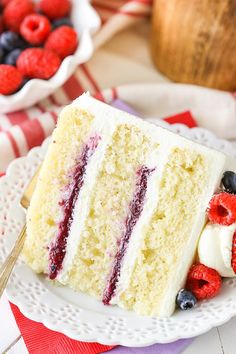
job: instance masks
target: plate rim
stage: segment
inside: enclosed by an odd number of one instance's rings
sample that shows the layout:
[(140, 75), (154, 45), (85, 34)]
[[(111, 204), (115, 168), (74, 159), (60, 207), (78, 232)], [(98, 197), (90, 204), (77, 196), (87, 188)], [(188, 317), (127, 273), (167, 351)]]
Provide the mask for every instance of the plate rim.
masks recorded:
[[(198, 330), (193, 333), (186, 333), (180, 334), (164, 339), (152, 338), (154, 337), (147, 338), (140, 343), (136, 343), (129, 339), (123, 338), (118, 338), (116, 335), (117, 340), (107, 338), (106, 333), (105, 336), (98, 333), (95, 335), (90, 334), (81, 336), (76, 335), (76, 336), (65, 328), (59, 327), (48, 320), (48, 318), (44, 319), (38, 317), (27, 309), (26, 305), (15, 298), (11, 293), (9, 286), (6, 289), (6, 293), (9, 300), (13, 303), (18, 306), (21, 312), (30, 319), (41, 323), (50, 329), (64, 334), (73, 339), (81, 341), (92, 342), (96, 341), (102, 344), (108, 345), (110, 344), (137, 347), (147, 346), (158, 343), (169, 343), (181, 339), (185, 339), (205, 333), (211, 329), (227, 322), (234, 316), (236, 315), (236, 307), (231, 313), (225, 312), (219, 320), (214, 320), (214, 323), (206, 321), (204, 322), (202, 327), (198, 327)], [(204, 128), (197, 127), (195, 128), (189, 128), (182, 124), (176, 124), (170, 125), (169, 123), (161, 121), (160, 125), (174, 132), (181, 130), (184, 133), (179, 135), (187, 135), (187, 138), (192, 138), (188, 136), (193, 132), (204, 134), (210, 137), (210, 141), (225, 143), (227, 148), (231, 148), (234, 153), (235, 158), (236, 156), (236, 148), (227, 140), (217, 138), (215, 134)], [(10, 180), (11, 177), (17, 164), (20, 164), (27, 160), (30, 160), (35, 154), (46, 151), (48, 145), (51, 137), (48, 137), (41, 146), (33, 148), (25, 157), (18, 158), (11, 163), (8, 168), (5, 176), (0, 179), (0, 188), (4, 183), (5, 181)]]

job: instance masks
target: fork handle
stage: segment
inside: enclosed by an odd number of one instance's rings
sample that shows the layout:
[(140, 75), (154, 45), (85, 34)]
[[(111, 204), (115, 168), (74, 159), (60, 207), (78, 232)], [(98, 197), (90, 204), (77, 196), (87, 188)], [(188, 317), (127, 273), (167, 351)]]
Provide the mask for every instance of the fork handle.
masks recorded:
[(20, 234), (12, 250), (3, 264), (0, 269), (0, 297), (2, 296), (3, 292), (5, 289), (12, 271), (23, 247), (26, 235), (26, 224), (25, 224), (22, 229)]

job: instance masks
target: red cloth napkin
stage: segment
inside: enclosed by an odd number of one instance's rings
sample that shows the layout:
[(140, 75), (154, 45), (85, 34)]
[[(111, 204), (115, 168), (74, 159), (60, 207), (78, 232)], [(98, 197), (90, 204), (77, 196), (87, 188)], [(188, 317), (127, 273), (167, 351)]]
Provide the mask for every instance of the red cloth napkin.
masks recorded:
[(102, 345), (98, 343), (90, 343), (82, 342), (71, 339), (64, 335), (58, 332), (47, 329), (43, 324), (33, 321), (24, 316), (20, 311), (16, 305), (10, 304), (18, 326), (24, 340), (26, 346), (30, 354), (50, 354), (54, 353), (60, 354), (95, 354), (105, 352), (110, 350), (115, 346)]
[[(110, 350), (115, 347), (113, 346), (102, 345), (98, 343), (90, 343), (82, 342), (71, 339), (64, 335), (58, 332), (47, 329), (44, 325), (31, 320), (24, 316), (20, 311), (17, 306), (11, 304), (11, 308), (27, 348), (30, 354), (54, 353), (61, 354), (95, 354), (105, 352)], [(196, 127), (197, 125), (190, 112), (184, 112), (164, 119), (171, 124), (177, 123), (181, 123), (186, 125), (189, 127)]]
[(166, 121), (170, 124), (174, 124), (179, 123), (184, 124), (190, 128), (196, 127), (197, 125), (196, 121), (194, 119), (189, 111), (188, 111), (175, 115), (171, 116), (164, 119)]

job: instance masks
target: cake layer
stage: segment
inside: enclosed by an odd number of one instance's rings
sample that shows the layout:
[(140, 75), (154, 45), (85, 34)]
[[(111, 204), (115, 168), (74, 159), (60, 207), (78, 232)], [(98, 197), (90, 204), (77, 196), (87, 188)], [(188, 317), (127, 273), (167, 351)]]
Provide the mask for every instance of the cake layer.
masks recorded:
[(75, 168), (76, 162), (81, 154), (84, 146), (89, 139), (89, 134), (94, 117), (87, 112), (79, 110), (77, 107), (69, 108), (65, 108), (60, 116), (58, 124), (59, 128), (55, 130), (52, 137), (52, 141), (41, 169), (40, 174), (27, 216), (27, 236), (22, 254), (26, 262), (37, 272), (49, 273), (49, 249), (51, 242), (56, 240), (58, 235), (60, 224), (65, 218), (65, 211), (62, 203), (67, 199), (66, 195), (69, 190), (65, 188), (73, 184), (73, 172)]
[(69, 183), (64, 186), (63, 191), (63, 196), (59, 203), (59, 205), (63, 212), (63, 217), (60, 221), (58, 226), (58, 230), (57, 234), (55, 238), (48, 247), (49, 249), (49, 270), (48, 274), (50, 279), (55, 279), (62, 268), (62, 265), (65, 257), (67, 246), (67, 242), (73, 221), (74, 215), (74, 209), (78, 199), (79, 199), (81, 190), (84, 184), (84, 181), (86, 177), (86, 170), (92, 156), (95, 152), (98, 146), (99, 142), (101, 138), (97, 133), (89, 138), (87, 142), (83, 145), (80, 153), (75, 162), (75, 166), (73, 168), (69, 173)]
[(199, 153), (177, 148), (169, 154), (169, 160), (164, 170), (163, 177), (160, 183), (156, 188), (156, 191), (159, 195), (158, 203), (145, 233), (140, 250), (135, 263), (128, 288), (121, 294), (119, 303), (130, 309), (134, 308), (139, 313), (152, 315), (157, 314), (161, 311), (162, 300), (165, 296), (170, 279), (176, 271), (176, 267), (183, 257), (184, 248), (190, 238), (194, 219), (199, 212), (199, 203), (206, 188), (206, 182), (209, 176), (209, 169), (206, 161)]
[[(149, 139), (135, 126), (124, 124), (118, 124), (116, 129), (108, 146), (107, 146), (103, 162), (96, 179), (89, 204), (89, 211), (83, 227), (78, 237), (79, 243), (72, 267), (69, 274), (68, 284), (74, 288), (91, 294), (101, 299), (108, 280), (109, 279), (113, 262), (122, 239), (124, 226), (136, 188), (137, 174), (152, 150), (159, 146), (155, 144)], [(79, 218), (79, 210), (77, 214)]]

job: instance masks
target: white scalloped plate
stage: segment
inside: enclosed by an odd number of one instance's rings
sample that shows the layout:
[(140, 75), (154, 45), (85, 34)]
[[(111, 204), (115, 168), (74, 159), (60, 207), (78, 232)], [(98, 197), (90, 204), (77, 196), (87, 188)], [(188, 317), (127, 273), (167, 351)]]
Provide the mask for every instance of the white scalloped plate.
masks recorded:
[[(167, 343), (178, 339), (196, 336), (208, 331), (213, 327), (223, 324), (236, 314), (236, 299), (235, 295), (236, 285), (236, 278), (225, 280), (220, 295), (211, 300), (198, 303), (195, 309), (186, 312), (176, 311), (172, 317), (162, 319), (141, 317), (132, 312), (125, 311), (116, 307), (107, 307), (88, 295), (76, 293), (65, 287), (55, 285), (43, 276), (36, 275), (29, 267), (19, 260), (10, 279), (7, 289), (8, 299), (18, 306), (24, 315), (31, 319), (42, 323), (47, 327), (53, 330), (58, 331), (74, 339), (85, 341), (96, 341), (103, 344), (119, 344), (127, 346), (143, 346), (158, 343)], [(20, 206), (19, 202), (24, 189), (33, 175), (37, 167), (43, 159), (46, 152), (49, 141), (48, 139), (42, 146), (32, 150), (27, 157), (15, 160), (10, 166), (5, 177), (0, 178), (0, 237), (0, 265), (12, 247), (25, 221), (25, 212)], [(229, 142), (218, 139), (211, 133), (205, 129), (197, 128), (190, 129), (180, 124), (170, 126), (164, 122), (165, 127), (197, 141), (222, 151), (236, 158), (236, 151)], [(157, 123), (157, 118), (150, 121)]]
[(84, 63), (92, 56), (93, 52), (92, 34), (99, 29), (101, 22), (99, 16), (91, 5), (89, 0), (72, 0), (73, 10), (71, 16), (72, 21), (79, 37), (79, 45), (75, 53), (65, 58), (56, 74), (50, 80), (33, 79), (27, 82), (27, 83), (21, 90), (14, 94), (9, 96), (0, 95), (0, 113), (5, 113), (29, 107), (51, 94), (58, 88), (62, 86), (73, 73), (78, 65)]

